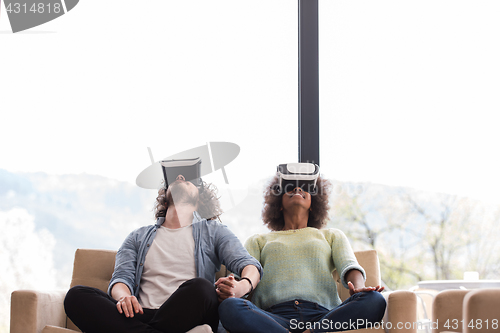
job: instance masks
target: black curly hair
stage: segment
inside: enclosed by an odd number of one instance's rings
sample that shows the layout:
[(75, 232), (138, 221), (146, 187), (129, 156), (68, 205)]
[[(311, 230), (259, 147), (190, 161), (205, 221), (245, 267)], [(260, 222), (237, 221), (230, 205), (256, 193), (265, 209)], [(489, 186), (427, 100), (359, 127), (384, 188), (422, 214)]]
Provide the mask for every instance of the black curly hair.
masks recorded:
[[(275, 191), (276, 185), (279, 185), (279, 176), (276, 174), (268, 183), (264, 192), (264, 204), (262, 212), (263, 223), (272, 231), (277, 231), (282, 230), (285, 224), (282, 208), (282, 199), (283, 193), (280, 194)], [(328, 212), (330, 208), (329, 203), (329, 196), (332, 185), (330, 181), (319, 176), (316, 183), (317, 189), (316, 194), (311, 195), (311, 207), (307, 226), (320, 229), (326, 225), (329, 219), (329, 215)]]

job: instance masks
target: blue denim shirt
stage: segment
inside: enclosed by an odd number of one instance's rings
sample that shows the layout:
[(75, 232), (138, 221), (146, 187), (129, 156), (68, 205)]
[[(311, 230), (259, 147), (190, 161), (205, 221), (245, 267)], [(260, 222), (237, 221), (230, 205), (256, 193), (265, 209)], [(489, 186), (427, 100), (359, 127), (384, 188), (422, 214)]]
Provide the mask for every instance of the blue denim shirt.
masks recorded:
[[(195, 245), (195, 264), (197, 276), (215, 283), (215, 275), (220, 269), (221, 263), (225, 265), (227, 269), (241, 276), (241, 272), (245, 266), (250, 265), (257, 267), (262, 278), (263, 271), (259, 262), (248, 253), (239, 240), (228, 228), (217, 220), (203, 220), (195, 210), (193, 217), (193, 234)], [(156, 224), (139, 228), (129, 234), (116, 254), (115, 268), (107, 292), (111, 295), (111, 290), (114, 284), (121, 282), (127, 285), (133, 295), (137, 298), (146, 255), (157, 233), (158, 228), (163, 224), (165, 217), (157, 218)]]

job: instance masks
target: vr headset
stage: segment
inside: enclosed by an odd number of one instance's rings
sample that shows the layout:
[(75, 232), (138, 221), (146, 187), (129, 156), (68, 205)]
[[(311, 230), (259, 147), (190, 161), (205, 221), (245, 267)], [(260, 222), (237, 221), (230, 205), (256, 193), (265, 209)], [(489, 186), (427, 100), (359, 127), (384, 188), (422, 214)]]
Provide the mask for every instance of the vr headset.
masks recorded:
[(198, 187), (202, 187), (202, 181), (200, 173), (201, 158), (194, 158), (192, 159), (166, 160), (160, 162), (162, 169), (165, 182), (165, 188), (168, 188), (169, 184), (175, 182), (178, 176), (181, 175), (185, 178), (186, 181), (189, 181)]
[(317, 193), (317, 188), (316, 183), (319, 176), (319, 166), (311, 163), (290, 163), (286, 164), (281, 164), (277, 167), (277, 171), (279, 178), (279, 183), (274, 187), (274, 191), (281, 194), (291, 191), (297, 187), (301, 187), (305, 191), (313, 195)]

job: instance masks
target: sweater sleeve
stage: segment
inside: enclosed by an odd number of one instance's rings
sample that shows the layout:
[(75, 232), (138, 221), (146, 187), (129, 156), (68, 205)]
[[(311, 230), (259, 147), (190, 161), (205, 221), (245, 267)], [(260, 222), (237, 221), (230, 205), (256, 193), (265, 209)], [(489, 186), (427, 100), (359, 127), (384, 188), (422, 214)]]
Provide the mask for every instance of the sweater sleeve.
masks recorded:
[(331, 242), (332, 250), (332, 256), (335, 268), (339, 274), (341, 280), (344, 287), (348, 288), (347, 282), (345, 281), (345, 277), (348, 272), (353, 269), (359, 270), (362, 274), (366, 281), (366, 275), (364, 270), (358, 263), (351, 246), (346, 236), (341, 230), (337, 229), (330, 229)]
[(261, 262), (260, 258), (261, 253), (259, 245), (257, 239), (258, 235), (252, 235), (245, 243), (245, 247), (250, 255), (260, 262)]

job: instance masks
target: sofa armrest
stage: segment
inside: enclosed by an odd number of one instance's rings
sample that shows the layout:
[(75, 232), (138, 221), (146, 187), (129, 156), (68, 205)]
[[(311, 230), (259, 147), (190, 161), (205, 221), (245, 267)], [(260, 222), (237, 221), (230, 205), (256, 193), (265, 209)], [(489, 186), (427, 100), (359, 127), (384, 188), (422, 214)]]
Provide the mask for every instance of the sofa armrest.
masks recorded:
[(438, 333), (446, 331), (462, 332), (462, 316), (463, 302), (465, 295), (470, 291), (466, 290), (445, 290), (438, 293), (434, 299), (432, 313), (432, 333)]
[(11, 310), (10, 333), (40, 333), (46, 325), (50, 325), (62, 327), (66, 327), (66, 316), (63, 304), (65, 296), (67, 291), (54, 291), (46, 292), (30, 290), (19, 290), (13, 292), (11, 296)]
[(500, 288), (494, 289), (480, 289), (471, 291), (464, 296), (463, 303), (463, 333), (479, 332), (477, 331), (497, 333), (500, 331)]
[(416, 333), (417, 329), (416, 325), (417, 319), (417, 299), (415, 294), (410, 291), (395, 291), (383, 293), (384, 298), (386, 299), (387, 305), (386, 311), (383, 319), (386, 332), (393, 333)]

